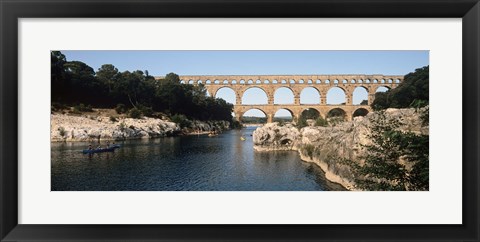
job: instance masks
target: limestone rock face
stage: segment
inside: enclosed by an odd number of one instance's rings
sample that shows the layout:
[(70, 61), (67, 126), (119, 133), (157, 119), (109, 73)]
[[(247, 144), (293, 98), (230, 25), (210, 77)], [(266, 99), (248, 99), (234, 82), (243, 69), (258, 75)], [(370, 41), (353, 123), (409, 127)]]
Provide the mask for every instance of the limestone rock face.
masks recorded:
[(85, 141), (108, 140), (122, 140), (129, 139), (148, 138), (168, 136), (172, 135), (180, 131), (178, 125), (172, 122), (159, 119), (149, 118), (136, 119), (128, 118), (120, 119), (119, 121), (113, 122), (107, 117), (100, 117), (94, 118), (86, 116), (72, 116), (60, 114), (51, 114), (51, 141)]
[[(305, 127), (300, 130), (289, 124), (280, 127), (277, 123), (266, 124), (253, 132), (254, 149), (258, 151), (271, 150), (298, 150), (303, 160), (316, 163), (326, 172), (326, 177), (333, 181), (341, 184), (348, 188), (352, 186), (353, 178), (348, 166), (342, 164), (338, 164), (330, 159), (330, 157), (337, 157), (343, 159), (348, 159), (362, 162), (362, 158), (365, 154), (365, 149), (362, 147), (371, 143), (369, 138), (371, 121), (376, 119), (379, 113), (373, 112), (364, 117), (357, 117), (352, 121), (339, 123), (334, 126), (324, 127), (313, 127), (309, 126)], [(399, 129), (405, 131), (428, 135), (428, 126), (422, 126), (421, 114), (423, 110), (407, 109), (388, 109), (384, 111), (386, 119), (391, 121), (396, 120), (402, 124)]]
[(299, 130), (291, 124), (287, 124), (281, 127), (277, 122), (273, 123), (269, 123), (260, 128), (256, 129), (253, 133), (253, 141), (256, 149), (264, 148), (262, 149), (285, 150), (290, 150), (294, 147), (295, 143), (299, 140), (300, 134)]

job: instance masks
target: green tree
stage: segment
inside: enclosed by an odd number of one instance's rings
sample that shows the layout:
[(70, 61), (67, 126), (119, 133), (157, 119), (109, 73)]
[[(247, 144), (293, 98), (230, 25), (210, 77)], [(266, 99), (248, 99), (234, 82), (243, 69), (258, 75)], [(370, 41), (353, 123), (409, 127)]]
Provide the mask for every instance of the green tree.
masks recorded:
[(65, 73), (65, 68), (64, 66), (67, 61), (65, 55), (64, 55), (59, 51), (51, 51), (51, 86), (52, 90), (51, 95), (51, 99), (54, 101), (59, 101), (63, 98), (63, 94), (64, 94), (66, 90)]
[(429, 165), (428, 154), (429, 140), (427, 135), (418, 135), (410, 132), (406, 132), (399, 130), (400, 123), (397, 120), (387, 119), (384, 111), (379, 111), (372, 121), (371, 132), (368, 136), (373, 143), (363, 146), (367, 149), (363, 165), (350, 161), (348, 162), (353, 169), (358, 187), (365, 190), (387, 190), (391, 191), (404, 190), (428, 190)]
[(111, 64), (105, 64), (100, 67), (96, 73), (96, 78), (97, 78), (99, 82), (108, 87), (108, 91), (111, 92), (113, 88), (113, 86), (116, 81), (118, 77), (119, 72), (117, 68)]
[(374, 110), (379, 110), (389, 108), (405, 108), (410, 107), (412, 103), (421, 104), (421, 106), (426, 106), (429, 102), (429, 66), (425, 66), (417, 69), (413, 72), (406, 75), (402, 83), (401, 83), (395, 88), (384, 93), (379, 92), (375, 94), (375, 99), (371, 105)]

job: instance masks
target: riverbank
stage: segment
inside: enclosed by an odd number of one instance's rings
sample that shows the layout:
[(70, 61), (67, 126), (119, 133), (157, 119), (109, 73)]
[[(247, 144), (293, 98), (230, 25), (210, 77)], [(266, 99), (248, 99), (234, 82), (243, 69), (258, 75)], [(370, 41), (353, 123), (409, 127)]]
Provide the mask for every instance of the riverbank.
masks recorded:
[(146, 139), (170, 136), (187, 135), (203, 135), (208, 134), (213, 131), (220, 132), (229, 129), (229, 122), (225, 121), (197, 121), (199, 120), (188, 121), (188, 125), (181, 126), (181, 125), (171, 121), (167, 118), (162, 119), (145, 117), (138, 119), (123, 117), (119, 117), (103, 116), (101, 112), (89, 113), (73, 115), (69, 114), (55, 113), (51, 114), (51, 142), (73, 142), (80, 141), (84, 142), (115, 141), (134, 139)]
[[(289, 123), (281, 126), (277, 123), (271, 123), (259, 128), (253, 133), (254, 147), (255, 151), (292, 150), (297, 151), (303, 161), (317, 164), (325, 173), (327, 179), (333, 182), (338, 183), (350, 190), (356, 190), (355, 177), (350, 166), (344, 163), (337, 161), (344, 160), (351, 160), (363, 164), (362, 158), (366, 153), (365, 146), (371, 144), (369, 137), (371, 133), (371, 122), (377, 117), (377, 113), (373, 112), (364, 117), (357, 117), (352, 121), (340, 123), (331, 126), (323, 127), (316, 127), (310, 126), (299, 129)], [(423, 127), (421, 118), (422, 110), (408, 109), (386, 109), (385, 114), (387, 120), (396, 120), (402, 123), (399, 130), (428, 135), (428, 125)]]

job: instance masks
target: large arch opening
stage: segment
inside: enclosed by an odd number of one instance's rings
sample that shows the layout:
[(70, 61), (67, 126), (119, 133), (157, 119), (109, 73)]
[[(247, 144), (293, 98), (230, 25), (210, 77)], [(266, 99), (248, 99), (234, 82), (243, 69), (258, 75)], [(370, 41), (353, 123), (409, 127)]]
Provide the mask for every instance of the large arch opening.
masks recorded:
[(226, 87), (222, 87), (216, 92), (215, 97), (224, 99), (227, 103), (236, 104), (236, 96), (235, 92), (232, 88)]
[(345, 92), (342, 88), (336, 87), (331, 87), (327, 93), (326, 99), (326, 103), (329, 105), (345, 105), (346, 101), (346, 97)]
[(302, 90), (300, 94), (300, 104), (320, 104), (320, 94), (318, 90), (312, 87), (307, 87)]
[(353, 114), (352, 117), (354, 118), (360, 116), (365, 116), (370, 112), (367, 109), (363, 108), (358, 108), (360, 109), (356, 109)]
[(301, 112), (300, 117), (306, 119), (311, 119), (315, 120), (319, 118), (320, 116), (320, 112), (314, 108), (307, 108)]
[(356, 87), (353, 92), (353, 96), (352, 101), (353, 101), (353, 105), (368, 105), (368, 91), (365, 87), (361, 86), (360, 87)]
[(285, 122), (292, 122), (293, 120), (293, 114), (290, 110), (286, 109), (280, 109), (274, 114), (273, 118), (273, 122), (278, 122), (281, 124)]
[(327, 119), (328, 121), (333, 123), (338, 122), (342, 122), (346, 120), (346, 113), (343, 109), (339, 108), (335, 108), (331, 110), (327, 113)]
[(242, 98), (242, 104), (248, 104), (246, 105), (255, 104), (268, 104), (268, 97), (266, 93), (263, 89), (257, 87), (253, 87), (248, 89), (243, 93)]
[(294, 94), (292, 90), (288, 88), (284, 87), (281, 87), (276, 90), (274, 94), (274, 104), (293, 104), (294, 102)]
[(381, 86), (377, 88), (376, 91), (377, 92), (386, 92), (390, 90), (390, 88), (383, 86)]
[(243, 114), (241, 118), (242, 123), (249, 124), (263, 124), (267, 122), (267, 116), (265, 112), (259, 109), (250, 109)]

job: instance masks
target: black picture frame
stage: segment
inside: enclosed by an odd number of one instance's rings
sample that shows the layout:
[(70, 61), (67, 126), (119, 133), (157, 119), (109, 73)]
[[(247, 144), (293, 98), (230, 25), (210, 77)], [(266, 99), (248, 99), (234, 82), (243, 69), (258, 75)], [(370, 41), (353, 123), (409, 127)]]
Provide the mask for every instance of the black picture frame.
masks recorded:
[[(71, 0), (0, 0), (1, 31), (0, 132), (0, 167), (1, 171), (0, 206), (1, 211), (0, 226), (0, 241), (188, 241), (342, 241), (479, 241), (479, 167), (478, 163), (479, 129), (479, 56), (480, 5), (477, 0), (417, 0), (413, 1), (395, 0), (282, 0), (148, 0), (139, 1), (131, 0), (109, 1)], [(50, 225), (18, 224), (18, 109), (18, 18), (72, 18), (74, 17), (89, 18), (113, 18), (194, 17), (263, 17), (353, 18), (392, 18), (462, 18), (463, 60), (462, 86), (463, 192), (463, 225), (248, 225)]]

